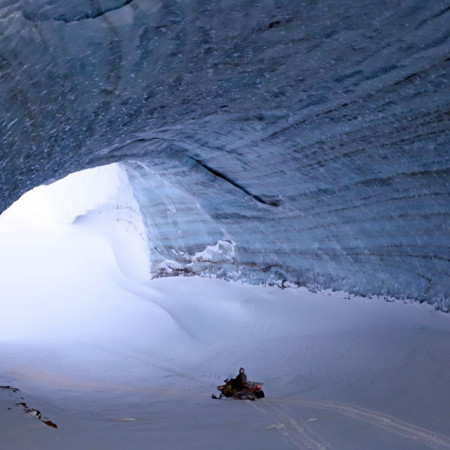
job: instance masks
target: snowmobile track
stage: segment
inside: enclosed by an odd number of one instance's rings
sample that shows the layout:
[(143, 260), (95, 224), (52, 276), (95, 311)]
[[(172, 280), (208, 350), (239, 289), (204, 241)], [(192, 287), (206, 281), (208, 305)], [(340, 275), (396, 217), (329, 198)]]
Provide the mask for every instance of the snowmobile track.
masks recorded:
[(110, 354), (117, 355), (123, 358), (141, 363), (147, 366), (152, 366), (178, 377), (184, 379), (204, 385), (205, 382), (210, 382), (210, 380), (202, 379), (202, 377), (196, 376), (186, 371), (179, 369), (161, 361), (138, 352), (110, 347), (106, 345), (95, 344), (83, 342), (76, 342), (79, 344), (90, 347), (105, 353)]
[(255, 405), (263, 412), (272, 416), (277, 420), (277, 423), (270, 427), (275, 429), (285, 436), (286, 440), (295, 447), (301, 449), (320, 450), (333, 449), (332, 445), (312, 430), (307, 424), (308, 423), (299, 417), (295, 417), (278, 402), (269, 401), (264, 403), (264, 405)]
[(439, 450), (450, 450), (450, 437), (440, 435), (434, 432), (406, 422), (388, 415), (364, 408), (352, 405), (335, 402), (321, 401), (293, 400), (274, 399), (277, 403), (298, 405), (330, 411), (358, 420), (366, 422), (370, 424), (401, 436), (421, 443), (429, 448)]

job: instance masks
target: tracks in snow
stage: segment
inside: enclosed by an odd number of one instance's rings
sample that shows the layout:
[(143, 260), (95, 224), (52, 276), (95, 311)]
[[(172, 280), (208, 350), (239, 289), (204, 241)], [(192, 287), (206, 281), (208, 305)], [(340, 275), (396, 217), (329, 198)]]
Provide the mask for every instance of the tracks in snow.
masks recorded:
[(147, 366), (152, 366), (177, 377), (193, 382), (204, 385), (205, 381), (210, 382), (210, 380), (206, 380), (201, 377), (192, 374), (188, 372), (170, 365), (159, 360), (135, 351), (113, 348), (100, 344), (95, 344), (83, 342), (76, 342), (77, 344), (89, 347), (108, 354), (117, 355), (124, 359), (135, 361), (143, 364)]
[(357, 406), (337, 402), (325, 401), (294, 400), (272, 399), (272, 403), (268, 403), (263, 406), (259, 404), (259, 407), (273, 412), (283, 425), (280, 431), (286, 434), (291, 443), (299, 448), (316, 449), (327, 449), (333, 447), (310, 430), (307, 423), (296, 417), (294, 418), (285, 405), (293, 405), (302, 406), (314, 409), (330, 411), (357, 420), (363, 421), (371, 425), (414, 441), (419, 442), (429, 448), (439, 450), (450, 450), (450, 437), (440, 435), (434, 432), (382, 413)]
[(267, 402), (263, 404), (259, 402), (255, 404), (258, 409), (274, 417), (279, 422), (265, 429), (275, 429), (285, 436), (286, 440), (295, 447), (300, 449), (321, 450), (331, 449), (334, 447), (321, 436), (313, 431), (308, 425), (306, 421), (299, 417), (294, 417), (288, 409), (282, 406), (280, 402)]

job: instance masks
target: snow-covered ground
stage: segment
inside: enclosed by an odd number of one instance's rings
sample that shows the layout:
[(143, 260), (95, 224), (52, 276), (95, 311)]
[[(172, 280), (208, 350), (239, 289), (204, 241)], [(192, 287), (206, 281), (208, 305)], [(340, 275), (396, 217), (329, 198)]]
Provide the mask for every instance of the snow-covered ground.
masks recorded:
[[(278, 449), (450, 449), (450, 316), (425, 305), (352, 297), (334, 293), (311, 293), (303, 289), (283, 289), (251, 286), (211, 279), (187, 278), (148, 279), (148, 258), (142, 223), (123, 170), (115, 165), (74, 175), (51, 186), (37, 188), (26, 195), (0, 217), (0, 449), (14, 449)], [(257, 401), (213, 400), (211, 395), (224, 378), (236, 375), (240, 366), (245, 366), (249, 379), (264, 382), (265, 398)]]

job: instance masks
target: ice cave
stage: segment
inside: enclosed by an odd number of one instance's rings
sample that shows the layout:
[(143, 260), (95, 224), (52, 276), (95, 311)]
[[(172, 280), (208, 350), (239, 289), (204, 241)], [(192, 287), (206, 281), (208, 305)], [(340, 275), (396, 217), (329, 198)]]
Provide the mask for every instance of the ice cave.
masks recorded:
[[(212, 385), (226, 365), (205, 369), (222, 350), (208, 348), (206, 334), (213, 332), (217, 304), (227, 311), (227, 321), (238, 310), (251, 321), (235, 322), (227, 329), (260, 350), (265, 346), (276, 360), (280, 348), (267, 342), (289, 343), (291, 354), (306, 355), (307, 315), (322, 316), (325, 334), (335, 326), (348, 327), (358, 337), (366, 367), (389, 360), (400, 384), (387, 395), (368, 401), (364, 389), (346, 404), (343, 398), (326, 403), (327, 393), (316, 394), (307, 374), (293, 368), (273, 376), (273, 386), (292, 387), (296, 382), (313, 396), (294, 407), (313, 412), (301, 423), (275, 402), (263, 415), (275, 414), (278, 421), (254, 425), (268, 434), (276, 429), (282, 442), (268, 439), (266, 448), (332, 448), (331, 442), (338, 442), (337, 448), (360, 448), (365, 438), (335, 435), (322, 443), (318, 411), (356, 417), (416, 443), (418, 448), (450, 448), (450, 438), (445, 436), (449, 403), (430, 387), (420, 395), (436, 400), (439, 418), (434, 426), (429, 404), (420, 417), (431, 415), (423, 429), (407, 425), (423, 420), (399, 400), (386, 417), (355, 406), (364, 405), (374, 412), (384, 408), (380, 398), (394, 400), (402, 389), (413, 391), (421, 376), (438, 391), (448, 384), (450, 281), (450, 6), (449, 0), (97, 0), (0, 0), (0, 204), (1, 304), (4, 318), (0, 320), (0, 386), (11, 399), (18, 395), (18, 372), (22, 378), (21, 390), (38, 394), (23, 380), (36, 369), (18, 362), (19, 355), (39, 355), (53, 368), (39, 379), (74, 388), (52, 355), (65, 353), (62, 336), (70, 336), (74, 372), (100, 359), (107, 368), (113, 353), (102, 339), (117, 339), (116, 357), (189, 380), (194, 359)], [(393, 317), (400, 317), (397, 351), (392, 348), (389, 359), (369, 360), (364, 346), (388, 349), (387, 339), (375, 318), (384, 310), (387, 330), (397, 329)], [(157, 447), (124, 444), (113, 448), (207, 448), (206, 439), (188, 447), (159, 438)], [(437, 328), (423, 339), (424, 354), (410, 350), (423, 338), (411, 329), (430, 330), (424, 317), (433, 313)], [(306, 315), (294, 298), (300, 291), (320, 297)], [(369, 448), (413, 448), (400, 441), (381, 438)], [(108, 386), (112, 399), (126, 382), (121, 368)], [(25, 228), (11, 219), (33, 215), (41, 221), (18, 237)], [(332, 321), (337, 298), (360, 298), (342, 309)], [(215, 292), (216, 303), (201, 308), (203, 297), (194, 290)], [(417, 369), (403, 388), (402, 368), (417, 362)], [(77, 389), (95, 389), (99, 367)], [(145, 413), (120, 412), (121, 427)], [(284, 318), (277, 319), (271, 296), (280, 296)], [(339, 384), (349, 374), (332, 357), (333, 364)], [(235, 305), (220, 289), (234, 289), (241, 302)], [(407, 303), (421, 309), (423, 318), (411, 318), (418, 310), (396, 310)], [(32, 337), (32, 343), (7, 346), (5, 341)], [(367, 322), (359, 336), (352, 314)], [(96, 321), (94, 312), (105, 319), (95, 333), (89, 327)], [(39, 332), (44, 336), (41, 352), (32, 350)], [(77, 441), (72, 448), (108, 448)], [(149, 344), (164, 335), (165, 351)], [(228, 446), (223, 439), (216, 448), (251, 448), (247, 444)], [(139, 387), (144, 373), (130, 368)], [(320, 380), (318, 365), (309, 367), (313, 379)], [(214, 330), (228, 339), (225, 325)], [(307, 437), (301, 433), (310, 426), (317, 429)], [(182, 290), (187, 295), (178, 303), (173, 300)], [(151, 307), (135, 299), (153, 298)], [(363, 368), (355, 386), (368, 376)], [(383, 378), (381, 371), (372, 380), (375, 385)], [(50, 216), (59, 224), (46, 228)], [(254, 297), (261, 297), (261, 317)], [(339, 339), (322, 347), (333, 350)], [(190, 352), (195, 355), (188, 364), (183, 358)], [(19, 213), (19, 203), (32, 208)], [(329, 354), (314, 347), (313, 355)], [(184, 346), (197, 341), (196, 351)], [(86, 337), (73, 338), (83, 328)], [(342, 349), (354, 341), (342, 339)], [(121, 325), (128, 318), (135, 328)], [(64, 186), (57, 195), (51, 186)], [(154, 328), (144, 325), (151, 316)], [(242, 364), (229, 356), (227, 363)], [(370, 340), (371, 326), (378, 334)], [(13, 247), (14, 235), (21, 246)]]
[[(3, 0), (1, 5), (0, 208), (5, 209), (24, 192), (79, 170), (119, 161), (125, 167), (144, 218), (154, 275), (173, 273), (217, 274), (227, 279), (243, 279), (256, 283), (290, 283), (315, 289), (331, 288), (359, 294), (414, 298), (448, 310), (450, 286), (449, 181), (450, 108), (449, 71), (449, 6), (446, 1), (382, 1), (356, 2), (265, 0), (214, 1), (110, 0), (97, 1)], [(226, 250), (212, 261), (196, 261), (195, 254), (215, 245)]]

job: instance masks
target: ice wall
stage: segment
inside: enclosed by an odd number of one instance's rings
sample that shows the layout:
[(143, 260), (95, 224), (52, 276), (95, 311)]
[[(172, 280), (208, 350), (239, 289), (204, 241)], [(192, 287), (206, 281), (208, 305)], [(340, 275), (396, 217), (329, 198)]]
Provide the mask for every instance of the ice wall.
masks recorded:
[(449, 309), (450, 275), (449, 191), (450, 95), (448, 79), (450, 60), (450, 4), (446, 1), (373, 1), (205, 0), (0, 0), (0, 210), (5, 208), (27, 190), (80, 169), (120, 161), (126, 169), (144, 218), (154, 274), (181, 273), (213, 274), (256, 282), (296, 283), (314, 288), (344, 289), (356, 293), (413, 297)]

